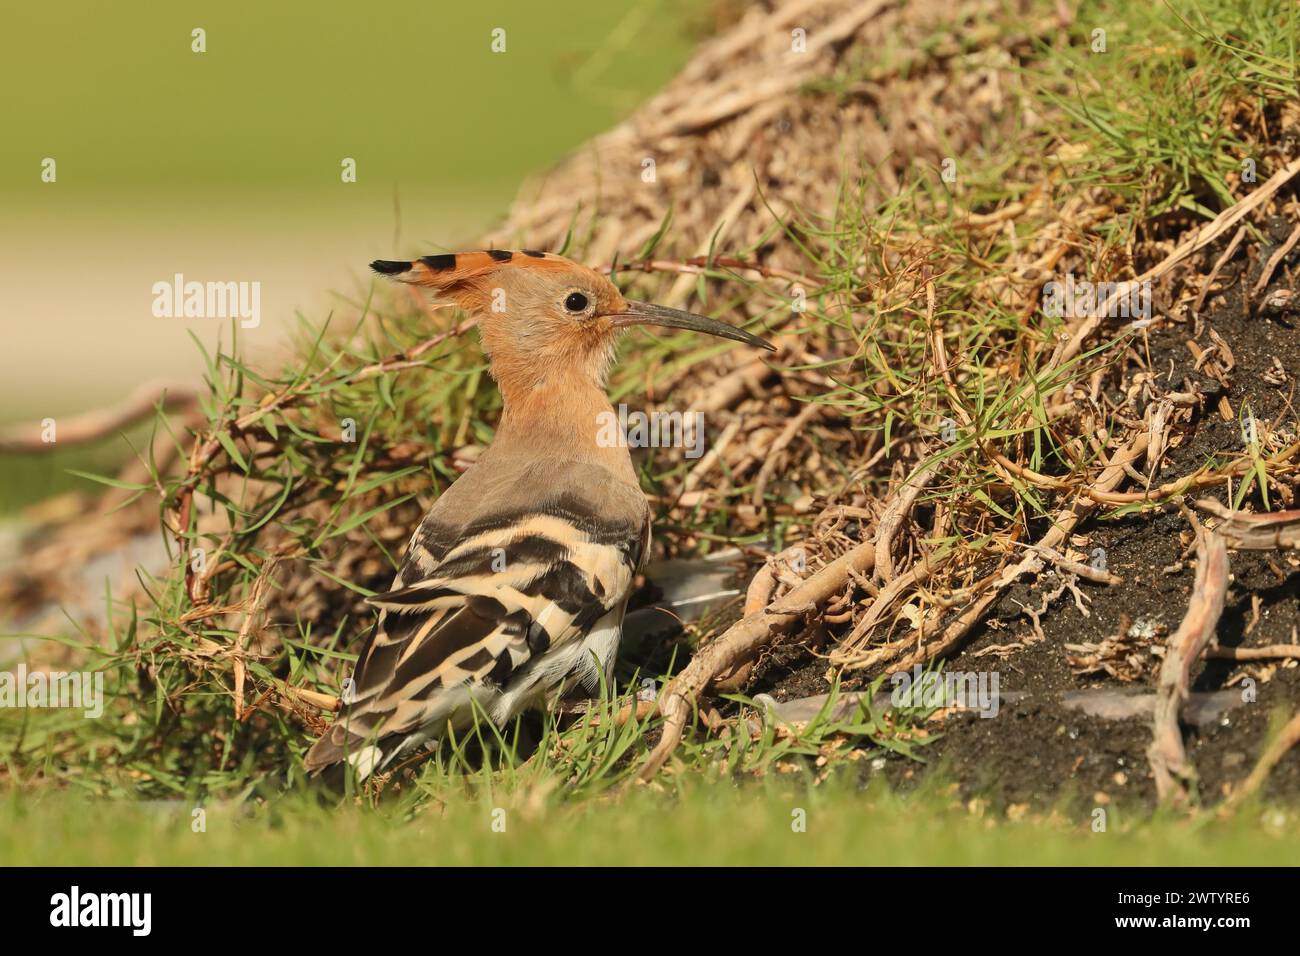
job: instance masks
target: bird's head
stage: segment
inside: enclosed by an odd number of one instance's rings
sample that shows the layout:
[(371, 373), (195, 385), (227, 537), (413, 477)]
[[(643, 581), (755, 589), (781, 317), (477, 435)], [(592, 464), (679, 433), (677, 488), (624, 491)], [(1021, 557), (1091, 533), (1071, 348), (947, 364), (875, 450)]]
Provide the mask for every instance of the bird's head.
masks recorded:
[(432, 255), (413, 261), (375, 261), (370, 266), (376, 272), (432, 290), (439, 298), (456, 304), (477, 317), (482, 340), (502, 390), (531, 389), (558, 376), (584, 375), (602, 388), (619, 331), (634, 324), (693, 330), (770, 349), (771, 344), (745, 331), (704, 316), (626, 299), (608, 278), (587, 267), (560, 256), (528, 250), (518, 252), (491, 250), (458, 254)]

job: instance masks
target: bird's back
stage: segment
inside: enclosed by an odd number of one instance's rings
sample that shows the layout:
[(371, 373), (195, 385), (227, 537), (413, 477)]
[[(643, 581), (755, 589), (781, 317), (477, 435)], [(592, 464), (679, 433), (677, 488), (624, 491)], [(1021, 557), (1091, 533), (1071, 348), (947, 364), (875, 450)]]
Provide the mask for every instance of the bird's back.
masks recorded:
[(439, 735), (444, 726), (470, 717), (474, 701), (500, 722), (572, 677), (589, 678), (601, 668), (609, 669), (626, 598), (649, 545), (649, 508), (639, 488), (599, 464), (579, 458), (502, 455), (492, 450), (443, 493), (412, 536), (391, 592), (370, 599), (382, 613), (357, 665), (353, 695), (333, 727), (309, 751), (306, 764), (313, 771), (348, 758), (364, 776), (400, 751)]

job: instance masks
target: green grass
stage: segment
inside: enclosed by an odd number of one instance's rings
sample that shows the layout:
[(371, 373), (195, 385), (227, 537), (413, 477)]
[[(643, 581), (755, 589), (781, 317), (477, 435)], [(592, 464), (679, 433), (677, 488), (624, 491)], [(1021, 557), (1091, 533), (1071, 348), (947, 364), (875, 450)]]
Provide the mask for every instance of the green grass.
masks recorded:
[[(1243, 160), (1253, 159), (1260, 169), (1278, 160), (1279, 150), (1258, 141), (1259, 117), (1296, 94), (1300, 15), (1288, 0), (1200, 0), (1194, 3), (1115, 4), (1104, 0), (1081, 4), (1074, 27), (1083, 42), (1051, 45), (1051, 55), (1036, 60), (1025, 75), (1069, 121), (1060, 142), (1081, 147), (1058, 165), (1067, 182), (1079, 186), (1099, 185), (1129, 201), (1125, 222), (1128, 226), (1177, 208), (1208, 217), (1250, 191), (1251, 183), (1242, 180)], [(1095, 30), (1104, 30), (1105, 52), (1095, 51)]]
[[(110, 703), (103, 721), (66, 714), (0, 714), (0, 772), (18, 795), (0, 814), (0, 855), (27, 863), (37, 851), (63, 862), (468, 862), (1096, 863), (1293, 862), (1294, 813), (1253, 808), (1231, 823), (1175, 820), (1112, 809), (1106, 834), (1092, 833), (1088, 814), (1064, 810), (1021, 822), (953, 802), (935, 777), (920, 796), (859, 791), (832, 771), (891, 750), (919, 764), (927, 757), (917, 714), (861, 715), (848, 722), (821, 721), (792, 736), (768, 727), (753, 740), (693, 730), (655, 790), (628, 788), (658, 722), (613, 724), (614, 699), (599, 706), (600, 724), (546, 722), (537, 756), (512, 751), (514, 728), (445, 750), (363, 808), (321, 809), (305, 793), (300, 764), (314, 710), (278, 705), (284, 685), (332, 694), (355, 656), (359, 622), (343, 613), (316, 630), (300, 623), (269, 658), (249, 660), (244, 702), (270, 701), (246, 720), (235, 721), (229, 648), (238, 640), (243, 614), (195, 607), (181, 575), (145, 581), (150, 599), (138, 608), (116, 608), (108, 634), (77, 637), (90, 665), (106, 670)], [(1055, 204), (1083, 185), (1105, 188), (1121, 211), (1108, 228), (1076, 237), (1079, 253), (1097, 281), (1127, 272), (1124, 252), (1151, 213), (1176, 207), (1202, 216), (1232, 201), (1221, 180), (1239, 158), (1243, 133), (1202, 136), (1191, 104), (1252, 100), (1276, 108), (1280, 77), (1295, 77), (1294, 16), (1275, 28), (1246, 1), (1210, 0), (1189, 21), (1237, 31), (1229, 45), (1201, 39), (1163, 8), (1089, 3), (1071, 34), (1042, 47), (1023, 73), (1032, 101), (1052, 122), (1023, 141), (1015, 112), (967, 159), (960, 203), (935, 177), (920, 173), (883, 205), (866, 201), (869, 172), (848, 168), (835, 210), (796, 210), (766, 237), (801, 251), (811, 288), (805, 327), (839, 349), (810, 368), (832, 380), (817, 400), (835, 405), (887, 448), (935, 433), (946, 419), (961, 424), (960, 435), (934, 454), (947, 473), (941, 493), (960, 503), (926, 544), (972, 571), (1004, 553), (1003, 542), (1059, 505), (1047, 491), (991, 469), (983, 447), (994, 442), (1020, 464), (1060, 480), (1082, 480), (1097, 464), (1047, 412), (1051, 398), (1122, 353), (1122, 334), (1058, 369), (1049, 364), (1061, 321), (1003, 300), (988, 284), (1056, 212), (1038, 212), (976, 241), (955, 222), (954, 208), (985, 212), (1024, 195), (1028, 176), (1040, 173)], [(455, 478), (446, 450), (490, 440), (499, 402), (474, 342), (450, 338), (399, 371), (358, 372), (428, 337), (430, 323), (399, 296), (377, 293), (375, 300), (346, 302), (329, 326), (304, 323), (295, 360), (281, 370), (248, 367), (233, 346), (206, 355), (209, 460), (187, 477), (156, 475), (178, 554), (202, 547), (226, 559), (208, 583), (215, 606), (244, 602), (275, 556), (302, 560), (334, 604), (366, 589), (331, 572), (339, 547), (361, 548), (395, 567), (398, 553), (379, 533)], [(710, 357), (719, 347), (664, 337), (628, 345), (612, 388), (616, 402)], [(713, 312), (747, 305), (759, 325), (789, 320), (789, 290), (718, 267), (699, 280)], [(934, 373), (932, 327), (914, 281), (922, 269), (939, 278), (934, 323), (962, 372), (951, 387)], [(726, 506), (691, 516), (692, 531), (711, 543), (732, 538)], [(225, 528), (177, 523), (190, 494), (210, 499)], [(643, 477), (650, 492), (673, 487), (683, 465), (650, 458)], [(1093, 57), (1083, 45), (1092, 21), (1109, 23), (1112, 58)], [(623, 276), (646, 299), (663, 288), (663, 276)], [(1087, 148), (1070, 164), (1039, 161), (1067, 142)], [(30, 819), (52, 836), (35, 849), (17, 844)], [(171, 816), (131, 808), (139, 799), (179, 801)], [(190, 833), (189, 808), (209, 806), (207, 833)], [(787, 514), (766, 535), (778, 545), (801, 517)], [(789, 829), (794, 807), (808, 810), (807, 833)], [(1006, 156), (1009, 141), (1027, 144), (1016, 170)], [(491, 831), (492, 811), (506, 809), (506, 834)], [(729, 502), (746, 501), (752, 487), (729, 488)], [(255, 458), (256, 442), (273, 443), (274, 454)], [(356, 424), (355, 441), (340, 436), (348, 419)], [(258, 411), (266, 392), (285, 399)], [(754, 249), (726, 249), (744, 260)]]
[(0, 804), (0, 856), (10, 865), (596, 865), (603, 866), (736, 865), (883, 866), (942, 865), (1148, 866), (1153, 865), (1293, 865), (1300, 823), (1295, 812), (1257, 811), (1227, 823), (1143, 822), (1111, 807), (1105, 832), (1094, 832), (1092, 816), (1057, 813), (1010, 822), (932, 792), (902, 796), (875, 788), (864, 792), (836, 782), (805, 790), (771, 782), (740, 788), (723, 781), (693, 787), (671, 798), (642, 789), (614, 800), (563, 805), (544, 792), (487, 795), (419, 808), (325, 808), (293, 799), (267, 807), (222, 803), (205, 806), (201, 832), (191, 803), (141, 805), (82, 801), (56, 796)]

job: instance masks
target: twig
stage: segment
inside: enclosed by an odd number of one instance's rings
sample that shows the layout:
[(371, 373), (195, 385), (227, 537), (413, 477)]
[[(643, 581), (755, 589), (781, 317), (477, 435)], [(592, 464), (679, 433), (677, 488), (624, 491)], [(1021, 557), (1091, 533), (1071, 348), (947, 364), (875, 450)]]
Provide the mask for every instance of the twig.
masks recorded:
[(765, 357), (757, 357), (719, 379), (709, 387), (696, 406), (706, 413), (711, 413), (730, 408), (748, 393), (757, 393), (767, 378), (775, 373)]
[[(767, 559), (754, 575), (747, 589), (742, 614), (743, 618), (759, 612), (771, 602), (777, 587), (777, 565), (788, 563), (791, 557), (801, 553), (805, 550), (802, 545), (794, 545)], [(743, 687), (751, 672), (757, 653), (751, 653), (719, 672), (709, 688), (716, 693), (734, 692)]]
[(616, 269), (606, 266), (598, 270), (609, 274), (613, 272), (641, 272), (645, 273), (660, 272), (688, 275), (704, 275), (726, 269), (754, 272), (765, 278), (779, 278), (814, 289), (821, 288), (824, 284), (821, 280), (799, 273), (731, 257), (711, 257), (700, 255), (677, 260), (652, 259), (618, 263)]
[(1079, 576), (1095, 583), (1100, 583), (1110, 585), (1117, 585), (1123, 583), (1123, 579), (1112, 573), (1098, 569), (1086, 564), (1069, 559), (1056, 550), (1043, 545), (1032, 543), (1020, 543), (1020, 546), (1038, 553), (1049, 559), (1057, 568)]
[(1222, 268), (1235, 252), (1247, 232), (1245, 225), (1239, 227), (1237, 231), (1220, 257), (1216, 260), (1210, 273), (1203, 285), (1192, 307), (1192, 313), (1198, 316), (1210, 289)]
[(91, 443), (116, 434), (153, 414), (158, 406), (172, 408), (190, 405), (198, 400), (198, 392), (192, 386), (176, 383), (147, 383), (138, 387), (125, 401), (114, 407), (87, 412), (58, 422), (54, 442), (44, 441), (42, 425), (23, 426), (0, 433), (0, 452), (48, 452), (56, 449)]
[(1300, 659), (1300, 644), (1276, 644), (1257, 647), (1223, 647), (1217, 646), (1209, 648), (1206, 652), (1206, 656), (1210, 658), (1247, 661), (1285, 658)]
[(1300, 510), (1256, 514), (1233, 510), (1212, 499), (1204, 499), (1196, 501), (1196, 507), (1221, 519), (1221, 523), (1215, 529), (1225, 540), (1229, 547), (1241, 550), (1286, 550), (1300, 548)]
[(710, 472), (718, 461), (722, 459), (723, 452), (731, 443), (740, 430), (741, 424), (741, 418), (735, 418), (729, 423), (715, 442), (713, 442), (709, 450), (688, 473), (682, 484), (682, 494), (688, 493), (693, 490)]
[(1220, 815), (1228, 815), (1235, 811), (1247, 797), (1256, 792), (1262, 787), (1272, 769), (1290, 749), (1300, 741), (1300, 712), (1297, 712), (1274, 739), (1270, 742), (1256, 765), (1241, 786), (1234, 791), (1229, 798), (1225, 800), (1220, 810)]
[(297, 699), (321, 710), (329, 712), (336, 712), (342, 707), (342, 701), (339, 696), (295, 687), (281, 680), (277, 680), (275, 684), (276, 689), (285, 697)]
[(865, 643), (876, 626), (905, 593), (924, 584), (958, 554), (954, 548), (936, 557), (922, 556), (904, 573), (896, 577), (882, 589), (849, 634), (843, 638), (831, 656), (832, 662), (850, 670), (862, 669), (894, 656), (900, 646), (913, 643), (910, 638), (867, 652), (860, 650), (859, 645)]
[(1188, 789), (1196, 780), (1195, 769), (1187, 758), (1179, 722), (1179, 713), (1189, 694), (1191, 670), (1214, 634), (1225, 604), (1228, 581), (1228, 554), (1223, 538), (1197, 524), (1197, 569), (1193, 590), (1186, 613), (1177, 631), (1169, 638), (1165, 657), (1160, 671), (1153, 725), (1153, 740), (1147, 752), (1160, 801), (1184, 804), (1189, 799)]
[(826, 411), (829, 406), (809, 402), (795, 417), (791, 419), (766, 452), (766, 456), (755, 482), (751, 498), (751, 502), (755, 508), (763, 507), (766, 488), (778, 464), (780, 455), (813, 419)]
[(243, 705), (246, 670), (243, 659), (248, 639), (251, 634), (256, 618), (260, 615), (264, 605), (270, 577), (279, 559), (273, 557), (267, 560), (258, 574), (251, 588), (244, 619), (232, 654), (233, 666), (234, 688), (233, 692), (236, 721), (242, 721), (245, 712)]
[[(757, 184), (755, 178), (745, 178), (726, 206), (717, 216), (713, 224), (703, 235), (698, 245), (695, 258), (706, 258), (711, 250), (724, 241), (728, 232), (751, 202), (757, 191)], [(689, 273), (680, 275), (664, 295), (663, 304), (676, 306), (685, 302), (690, 292), (697, 285)]]
[(902, 487), (900, 493), (891, 500), (881, 515), (876, 540), (875, 575), (883, 582), (888, 582), (896, 578), (892, 552), (899, 533), (922, 491), (935, 479), (937, 464), (928, 460), (928, 454), (923, 452), (922, 457), (927, 460), (910, 475)]
[[(1208, 245), (1268, 200), (1300, 171), (1300, 157), (1291, 161), (1243, 199), (1195, 231), (1162, 261), (1133, 280), (1139, 284), (1151, 282), (1167, 273), (1187, 257)], [(1084, 342), (1108, 315), (1119, 294), (1118, 289), (1086, 317), (1073, 332), (1068, 340), (1058, 347), (1047, 366), (1047, 372), (1059, 368), (1078, 354)]]
[[(1213, 471), (1205, 468), (1153, 488), (1132, 492), (1111, 492), (1095, 487), (1083, 488), (1082, 492), (1098, 503), (1116, 506), (1150, 501), (1155, 502), (1173, 498), (1204, 488), (1226, 483), (1254, 470), (1257, 466), (1253, 460), (1243, 459), (1219, 471)], [(996, 452), (989, 452), (996, 465), (1037, 486), (1060, 491), (1072, 491), (1076, 488), (1066, 480), (1040, 474), (1023, 466), (1018, 465)], [(1300, 450), (1300, 442), (1266, 459), (1265, 465), (1280, 467), (1288, 465)]]
[(788, 629), (809, 610), (823, 603), (842, 588), (849, 578), (850, 570), (862, 573), (870, 570), (874, 562), (874, 542), (864, 542), (834, 560), (774, 604), (756, 613), (747, 616), (697, 653), (688, 666), (667, 684), (660, 696), (660, 709), (665, 717), (661, 739), (646, 759), (639, 773), (639, 780), (649, 781), (665, 764), (680, 742), (689, 714), (698, 697), (715, 675), (768, 642), (774, 633)]
[(1298, 224), (1279, 248), (1270, 256), (1251, 291), (1252, 296), (1259, 294), (1267, 285), (1277, 267), (1280, 263), (1300, 241), (1300, 224)]
[[(611, 716), (612, 725), (621, 727), (631, 720), (641, 721), (656, 713), (658, 709), (654, 701), (637, 699), (637, 700), (622, 704), (617, 712)], [(580, 704), (564, 712), (580, 716), (588, 722), (590, 726), (601, 726), (601, 712)]]

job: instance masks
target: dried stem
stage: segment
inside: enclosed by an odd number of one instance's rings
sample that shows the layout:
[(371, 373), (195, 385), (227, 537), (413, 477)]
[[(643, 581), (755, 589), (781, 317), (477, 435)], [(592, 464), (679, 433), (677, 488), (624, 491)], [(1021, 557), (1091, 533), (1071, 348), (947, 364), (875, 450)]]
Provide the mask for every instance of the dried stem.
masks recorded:
[(1156, 784), (1158, 799), (1183, 805), (1189, 801), (1189, 789), (1196, 782), (1196, 772), (1186, 755), (1178, 716), (1189, 695), (1191, 670), (1213, 636), (1225, 604), (1228, 581), (1228, 557), (1226, 547), (1221, 537), (1197, 524), (1197, 570), (1189, 606), (1177, 631), (1169, 638), (1165, 657), (1160, 671), (1153, 725), (1153, 740), (1147, 752)]

